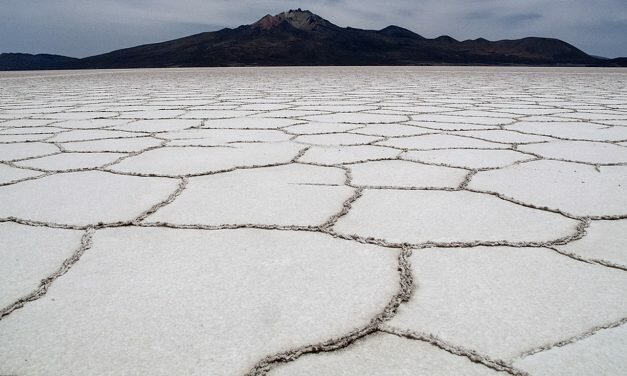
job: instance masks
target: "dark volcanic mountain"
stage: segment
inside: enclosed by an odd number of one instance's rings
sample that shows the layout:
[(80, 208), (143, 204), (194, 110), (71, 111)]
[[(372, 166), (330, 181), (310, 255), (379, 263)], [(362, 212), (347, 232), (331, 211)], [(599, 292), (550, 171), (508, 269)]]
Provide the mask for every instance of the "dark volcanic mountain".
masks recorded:
[[(565, 42), (556, 39), (531, 37), (517, 40), (490, 41), (482, 39), (459, 41), (447, 36), (427, 39), (409, 30), (396, 26), (389, 26), (379, 31), (340, 27), (310, 12), (297, 9), (272, 16), (268, 14), (253, 24), (198, 34), (170, 41), (124, 49), (82, 59), (62, 62), (57, 65), (42, 65), (40, 69), (61, 68), (132, 68), (165, 67), (337, 65), (427, 65), (431, 64), (498, 65), (624, 65), (624, 59), (605, 60), (593, 57)], [(12, 69), (38, 69), (32, 65), (26, 67), (16, 66)]]
[(0, 70), (27, 70), (48, 69), (52, 69), (73, 63), (78, 61), (78, 59), (58, 55), (40, 54), (35, 55), (19, 53), (2, 53), (0, 56)]

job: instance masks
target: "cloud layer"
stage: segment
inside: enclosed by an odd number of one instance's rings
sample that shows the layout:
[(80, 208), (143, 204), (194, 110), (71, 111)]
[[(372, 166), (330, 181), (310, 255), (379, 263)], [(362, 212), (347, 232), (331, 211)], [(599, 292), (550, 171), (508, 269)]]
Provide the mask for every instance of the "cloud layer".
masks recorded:
[(189, 0), (185, 1), (151, 0), (0, 0), (0, 52), (54, 53), (82, 57), (145, 43), (157, 42), (200, 32), (252, 23), (267, 13), (275, 14), (287, 9), (306, 8), (339, 25), (373, 29), (379, 29), (392, 24), (408, 28), (426, 37), (434, 37), (445, 34), (461, 40), (482, 37), (489, 39), (521, 38), (527, 36), (542, 36), (560, 38), (591, 54), (610, 57), (627, 56), (627, 6), (624, 0), (389, 0), (312, 0), (308, 1), (272, 0), (246, 0), (240, 1), (218, 0)]

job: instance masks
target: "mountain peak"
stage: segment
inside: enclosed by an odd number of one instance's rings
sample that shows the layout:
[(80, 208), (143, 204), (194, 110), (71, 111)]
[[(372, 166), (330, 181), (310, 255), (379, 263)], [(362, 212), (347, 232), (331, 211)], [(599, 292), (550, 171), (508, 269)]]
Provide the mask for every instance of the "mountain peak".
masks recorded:
[(336, 29), (338, 27), (325, 19), (309, 11), (298, 8), (299, 9), (282, 12), (274, 16), (268, 14), (252, 25), (252, 27), (264, 30), (274, 29), (280, 25), (286, 23), (297, 29), (310, 32), (322, 29)]
[(410, 38), (425, 39), (422, 36), (407, 29), (394, 25), (390, 25), (378, 31), (381, 34), (393, 37), (403, 37)]

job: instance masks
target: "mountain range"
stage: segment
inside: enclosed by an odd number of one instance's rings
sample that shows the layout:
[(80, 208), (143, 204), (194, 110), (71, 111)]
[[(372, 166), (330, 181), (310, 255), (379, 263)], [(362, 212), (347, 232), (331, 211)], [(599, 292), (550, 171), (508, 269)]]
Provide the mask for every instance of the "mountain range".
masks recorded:
[(298, 9), (274, 15), (267, 15), (253, 24), (202, 33), (164, 42), (138, 46), (80, 59), (56, 55), (38, 55), (7, 53), (0, 54), (0, 70), (74, 69), (145, 68), (241, 66), (400, 65), (530, 65), (553, 66), (627, 66), (627, 58), (607, 59), (592, 56), (561, 40), (550, 38), (529, 37), (524, 39), (491, 41), (482, 38), (462, 41), (446, 36), (429, 39), (399, 26), (389, 26), (380, 30), (367, 30), (348, 27), (340, 27), (309, 11)]

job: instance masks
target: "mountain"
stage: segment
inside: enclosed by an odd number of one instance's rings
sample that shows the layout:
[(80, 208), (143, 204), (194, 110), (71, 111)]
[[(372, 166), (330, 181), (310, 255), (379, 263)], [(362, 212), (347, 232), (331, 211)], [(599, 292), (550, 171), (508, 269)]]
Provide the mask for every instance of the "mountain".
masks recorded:
[(558, 39), (532, 37), (515, 40), (489, 41), (481, 38), (473, 40), (458, 41), (448, 36), (427, 39), (409, 30), (396, 26), (389, 26), (380, 30), (366, 30), (347, 27), (340, 27), (309, 11), (298, 9), (274, 15), (266, 15), (253, 24), (202, 33), (170, 41), (133, 47), (87, 58), (62, 61), (37, 68), (33, 65), (14, 65), (11, 69), (30, 69), (141, 68), (176, 67), (241, 66), (366, 65), (421, 65), (444, 64), (473, 65), (556, 65), (601, 66), (627, 65), (623, 59), (601, 59), (591, 56), (571, 45)]
[(34, 54), (12, 53), (2, 53), (0, 56), (0, 70), (32, 70), (51, 69), (74, 63), (79, 59), (57, 55), (43, 54), (32, 55)]

